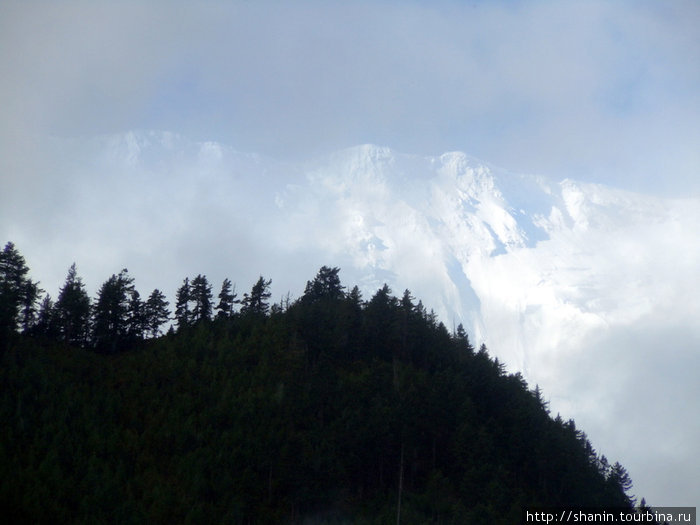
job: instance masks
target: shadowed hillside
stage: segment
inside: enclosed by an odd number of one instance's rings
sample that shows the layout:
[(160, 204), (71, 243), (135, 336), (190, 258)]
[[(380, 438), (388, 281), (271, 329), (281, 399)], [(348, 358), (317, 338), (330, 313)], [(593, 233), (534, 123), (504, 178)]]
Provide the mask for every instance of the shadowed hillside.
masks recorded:
[[(79, 336), (60, 309), (68, 284), (48, 313), (41, 307), (29, 320), (22, 317), (18, 292), (8, 272), (3, 273), (3, 311), (17, 314), (5, 327), (0, 369), (0, 416), (4, 426), (0, 447), (0, 503), (13, 522), (144, 523), (301, 523), (305, 522), (414, 523), (518, 523), (524, 506), (543, 505), (632, 506), (629, 476), (620, 464), (609, 465), (572, 421), (551, 418), (539, 387), (531, 390), (519, 374), (511, 375), (483, 346), (476, 352), (461, 325), (452, 333), (406, 291), (397, 299), (386, 285), (367, 300), (341, 285), (337, 268), (323, 267), (298, 300), (269, 305), (269, 281), (262, 278), (239, 301), (230, 282), (223, 284), (217, 307), (205, 276), (185, 280), (178, 293), (175, 315), (177, 327), (162, 337), (157, 321), (148, 331), (149, 301), (141, 302), (126, 271), (107, 280), (85, 320), (85, 333)], [(74, 269), (67, 282), (80, 289)]]

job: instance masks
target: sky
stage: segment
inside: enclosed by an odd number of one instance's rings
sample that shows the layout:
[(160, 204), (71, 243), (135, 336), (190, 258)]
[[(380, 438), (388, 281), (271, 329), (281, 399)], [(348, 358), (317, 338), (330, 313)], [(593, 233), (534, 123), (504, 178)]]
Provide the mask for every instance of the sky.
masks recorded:
[[(240, 272), (232, 278), (247, 288), (262, 271), (280, 285), (275, 294), (312, 277), (308, 269), (336, 262), (286, 258), (255, 236), (256, 198), (269, 186), (281, 190), (299, 182), (297, 165), (358, 144), (374, 144), (421, 157), (459, 150), (510, 171), (600, 184), (673, 202), (700, 198), (700, 6), (694, 1), (479, 2), (211, 2), (0, 2), (0, 241), (13, 240), (42, 284), (54, 297), (70, 263), (75, 260), (92, 294), (108, 275), (128, 266), (139, 281), (168, 289), (184, 276), (209, 271), (196, 265), (216, 259)], [(680, 276), (692, 276), (687, 266), (698, 260), (698, 232), (681, 219), (698, 215), (680, 211), (666, 223), (676, 225), (672, 235), (656, 232), (646, 238), (634, 225), (653, 226), (643, 221), (626, 222), (627, 229), (612, 233), (601, 248), (632, 246), (645, 305), (668, 296), (680, 301), (675, 311), (695, 311), (697, 280), (686, 282), (686, 297), (673, 272), (673, 257), (686, 260)], [(698, 343), (698, 326), (686, 318), (657, 327), (647, 316), (629, 314), (632, 321), (610, 334), (604, 347), (644, 348), (638, 355), (666, 373), (659, 379), (675, 401), (691, 381), (687, 367), (676, 375), (649, 352), (674, 334), (674, 350)], [(210, 188), (229, 188), (220, 159), (235, 150), (234, 171), (256, 173), (260, 165), (275, 173), (237, 189), (236, 227), (227, 222), (228, 199)], [(660, 404), (649, 392), (591, 389), (590, 403), (607, 404), (604, 396), (613, 392), (626, 403), (613, 405), (610, 411)], [(597, 258), (584, 259), (603, 299), (610, 300), (619, 289), (609, 275), (625, 278), (607, 256), (604, 276)], [(581, 390), (605, 382), (608, 374), (587, 382), (568, 373), (567, 388)], [(153, 131), (173, 148), (147, 148), (140, 141)], [(664, 506), (674, 496), (657, 485), (647, 497)], [(167, 256), (173, 263), (167, 270), (147, 264)], [(698, 410), (696, 402), (674, 408), (674, 413)], [(630, 445), (635, 466), (646, 452)], [(557, 365), (570, 372), (582, 363), (575, 360)], [(226, 249), (215, 248), (216, 239), (228, 234)], [(540, 251), (559, 257), (556, 242)], [(696, 367), (698, 358), (685, 356), (679, 362)], [(501, 260), (505, 268), (518, 268), (518, 261)], [(619, 430), (628, 438), (638, 424)], [(649, 435), (663, 439), (658, 425)], [(148, 149), (150, 157), (145, 161), (138, 155)]]
[(195, 7), (191, 2), (0, 2), (0, 41), (3, 177), (14, 177), (27, 156), (35, 157), (32, 141), (39, 135), (76, 137), (144, 129), (175, 131), (194, 139), (219, 141), (241, 150), (281, 157), (303, 157), (368, 142), (422, 155), (459, 150), (516, 171), (577, 178), (675, 195), (698, 191), (700, 85), (700, 40), (697, 35), (700, 7), (693, 1), (656, 2), (644, 1), (603, 2), (457, 2), (198, 2)]

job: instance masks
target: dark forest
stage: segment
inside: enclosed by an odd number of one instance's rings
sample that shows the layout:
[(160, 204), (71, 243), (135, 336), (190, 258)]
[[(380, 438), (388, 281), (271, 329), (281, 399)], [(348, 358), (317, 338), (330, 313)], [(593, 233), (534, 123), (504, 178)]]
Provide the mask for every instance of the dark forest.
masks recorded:
[(229, 278), (215, 291), (204, 274), (183, 279), (172, 305), (158, 289), (143, 297), (126, 269), (104, 281), (95, 298), (90, 298), (74, 264), (54, 300), (29, 278), (29, 268), (16, 247), (8, 242), (0, 256), (0, 421), (0, 505), (11, 523), (519, 523), (525, 506), (635, 507), (630, 477), (623, 466), (598, 453), (574, 421), (551, 415), (542, 390), (530, 387), (519, 373), (511, 374), (482, 344), (477, 350), (461, 325), (451, 331), (406, 290), (397, 296), (385, 285), (368, 298), (341, 283), (338, 268), (323, 266), (298, 299), (270, 303), (270, 279), (261, 278), (241, 297)]

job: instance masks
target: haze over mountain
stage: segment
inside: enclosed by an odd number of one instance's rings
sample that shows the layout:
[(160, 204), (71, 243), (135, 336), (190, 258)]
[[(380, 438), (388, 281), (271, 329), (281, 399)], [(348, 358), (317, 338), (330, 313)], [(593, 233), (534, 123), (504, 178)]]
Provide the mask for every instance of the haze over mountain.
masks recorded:
[(92, 295), (107, 275), (127, 265), (140, 289), (161, 288), (171, 297), (183, 276), (205, 272), (213, 283), (229, 276), (243, 291), (262, 273), (272, 279), (273, 297), (300, 296), (299, 282), (323, 263), (341, 267), (344, 282), (358, 282), (367, 298), (386, 281), (397, 295), (407, 287), (450, 327), (462, 322), (476, 344), (484, 343), (512, 371), (521, 371), (531, 385), (540, 384), (554, 411), (573, 418), (600, 448), (626, 465), (636, 485), (632, 492), (664, 505), (692, 505), (700, 463), (693, 451), (700, 439), (700, 419), (693, 405), (700, 392), (694, 372), (700, 369), (700, 298), (696, 295), (700, 262), (700, 202), (697, 198), (665, 199), (572, 180), (554, 181), (538, 176), (509, 173), (456, 151), (426, 158), (372, 145), (358, 146), (304, 162), (283, 162), (234, 150), (216, 142), (194, 142), (173, 133), (133, 132), (94, 139), (50, 141), (57, 163), (51, 179), (40, 188), (20, 187), (14, 192), (36, 192), (36, 206), (51, 208), (49, 223), (38, 212), (8, 205), (2, 213), (2, 238), (16, 242), (36, 277), (54, 297), (71, 262), (76, 261)]

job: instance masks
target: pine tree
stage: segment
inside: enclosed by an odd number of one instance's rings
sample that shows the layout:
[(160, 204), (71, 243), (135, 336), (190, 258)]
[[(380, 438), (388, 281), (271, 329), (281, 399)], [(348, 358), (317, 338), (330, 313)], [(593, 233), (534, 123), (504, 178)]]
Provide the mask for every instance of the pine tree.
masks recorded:
[(189, 279), (186, 277), (183, 282), (182, 286), (176, 291), (176, 298), (175, 317), (179, 331), (190, 325), (191, 321), (191, 315), (189, 305), (191, 298), (191, 293)]
[(53, 301), (50, 295), (46, 293), (40, 304), (37, 317), (37, 321), (33, 329), (33, 333), (51, 339), (56, 339), (59, 335), (56, 309)]
[(217, 313), (216, 317), (220, 319), (233, 317), (233, 305), (240, 303), (236, 299), (237, 295), (235, 291), (235, 287), (232, 287), (231, 281), (227, 278), (225, 278), (222, 284), (221, 290), (218, 296), (219, 302), (216, 307)]
[[(549, 414), (549, 402), (545, 400), (543, 396), (542, 391), (539, 386), (539, 384), (536, 384), (536, 387), (532, 394), (536, 402), (538, 407), (545, 413)], [(604, 455), (601, 459), (607, 461)]]
[(265, 281), (263, 277), (261, 276), (251, 290), (250, 294), (244, 294), (242, 305), (241, 313), (247, 315), (253, 315), (266, 316), (269, 310), (269, 304), (268, 302), (271, 295), (269, 288), (271, 284), (271, 280)]
[(631, 478), (624, 467), (617, 461), (610, 469), (608, 476), (607, 481), (611, 495), (615, 500), (615, 504), (622, 506), (633, 506), (635, 502), (633, 497), (629, 497), (628, 493), (631, 489), (633, 485)]
[(161, 333), (160, 327), (169, 320), (170, 312), (167, 308), (169, 304), (164, 295), (160, 290), (154, 289), (145, 304), (145, 325), (147, 330), (153, 338), (158, 337)]
[(23, 257), (12, 242), (8, 242), (0, 254), (0, 343), (8, 338), (10, 334), (15, 333), (20, 326), (25, 330), (29, 328), (33, 322), (35, 307), (40, 291), (37, 284), (30, 280), (27, 276), (29, 270)]
[(365, 346), (371, 355), (389, 360), (400, 344), (399, 325), (397, 316), (398, 302), (388, 285), (384, 284), (374, 295), (367, 304), (365, 311)]
[(363, 309), (364, 303), (359, 288), (355, 285), (346, 296), (345, 305), (346, 319), (348, 330), (348, 340), (347, 345), (348, 355), (354, 358), (359, 357), (362, 338)]
[(474, 349), (464, 328), (461, 322), (457, 327), (457, 329), (454, 338), (457, 344), (457, 348), (459, 353), (461, 357), (472, 355), (474, 353)]
[(355, 308), (359, 310), (363, 307), (362, 295), (357, 285), (354, 285), (347, 297), (350, 302), (353, 306)]
[(117, 275), (112, 275), (100, 288), (93, 315), (93, 341), (96, 348), (101, 351), (114, 352), (121, 349), (129, 339), (130, 310), (132, 297), (135, 291), (133, 283), (134, 279), (128, 275), (128, 270), (124, 269)]
[(131, 294), (129, 301), (128, 316), (128, 324), (127, 331), (130, 341), (137, 341), (143, 339), (147, 329), (146, 322), (146, 318), (145, 303), (140, 299), (140, 295), (138, 291), (134, 289)]
[(344, 288), (341, 284), (339, 273), (340, 269), (336, 267), (332, 268), (323, 265), (313, 281), (307, 282), (303, 298), (304, 302), (313, 302), (323, 299), (336, 300), (344, 297)]
[(193, 303), (192, 318), (192, 322), (197, 323), (203, 321), (207, 321), (211, 320), (212, 310), (212, 290), (211, 286), (208, 282), (206, 276), (199, 274), (192, 280), (190, 290), (190, 296)]
[(22, 292), (22, 299), (19, 322), (23, 333), (28, 334), (33, 328), (37, 320), (37, 307), (38, 299), (45, 291), (39, 287), (37, 283), (30, 280), (27, 280), (24, 284)]
[(55, 320), (58, 337), (67, 343), (85, 347), (88, 341), (90, 318), (90, 300), (82, 280), (78, 275), (75, 263), (69, 268), (64, 286), (59, 290), (59, 295), (55, 307)]
[(413, 359), (411, 348), (411, 343), (414, 339), (414, 320), (416, 316), (415, 306), (413, 303), (414, 298), (407, 288), (398, 304), (398, 314), (400, 345), (395, 353), (394, 357), (409, 361)]

